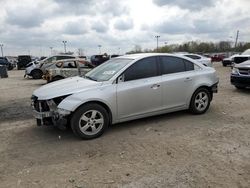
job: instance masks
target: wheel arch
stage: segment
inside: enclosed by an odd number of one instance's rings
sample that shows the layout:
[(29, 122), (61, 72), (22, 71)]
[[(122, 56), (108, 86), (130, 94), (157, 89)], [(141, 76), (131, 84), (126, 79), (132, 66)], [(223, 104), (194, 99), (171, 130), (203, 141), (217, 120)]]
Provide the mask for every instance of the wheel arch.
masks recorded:
[(204, 85), (200, 85), (202, 86), (197, 87), (192, 94), (192, 95), (189, 101), (189, 108), (193, 97), (197, 90), (202, 89), (200, 88), (204, 88), (208, 90), (210, 94), (210, 101), (212, 101), (213, 97), (213, 95), (212, 86)]
[(100, 105), (101, 106), (107, 111), (109, 118), (109, 124), (112, 124), (112, 120), (113, 122), (112, 118), (113, 118), (112, 112), (110, 108), (105, 102), (96, 100), (90, 100), (92, 101), (87, 101), (79, 105), (74, 111), (78, 110), (78, 109), (87, 104), (91, 104), (91, 103)]
[(31, 74), (36, 71), (42, 72), (43, 71), (37, 68), (36, 68), (32, 70), (31, 73)]

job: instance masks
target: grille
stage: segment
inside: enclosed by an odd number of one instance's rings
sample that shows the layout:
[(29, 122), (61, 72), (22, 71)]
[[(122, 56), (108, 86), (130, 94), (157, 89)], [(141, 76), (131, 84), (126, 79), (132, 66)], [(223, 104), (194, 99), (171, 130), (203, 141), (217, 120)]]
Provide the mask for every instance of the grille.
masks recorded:
[(239, 73), (242, 75), (250, 75), (250, 69), (239, 69)]
[(50, 109), (46, 101), (44, 100), (37, 100), (37, 97), (32, 97), (33, 105), (35, 110), (39, 112), (43, 112), (50, 111)]

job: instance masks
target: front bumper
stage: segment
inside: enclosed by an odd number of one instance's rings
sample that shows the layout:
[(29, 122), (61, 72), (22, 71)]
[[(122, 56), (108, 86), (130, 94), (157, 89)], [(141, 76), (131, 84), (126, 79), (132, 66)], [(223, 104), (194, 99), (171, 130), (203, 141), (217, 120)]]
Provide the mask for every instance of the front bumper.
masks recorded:
[[(66, 114), (66, 112), (59, 109), (58, 110), (57, 106), (52, 100), (48, 101), (42, 100), (44, 101), (37, 100), (37, 98), (33, 97), (32, 96), (32, 101), (31, 105), (33, 110), (33, 115), (37, 120), (37, 124), (38, 126), (45, 125), (53, 125), (63, 129), (65, 128), (68, 122), (68, 117), (67, 117), (70, 113), (68, 110)], [(63, 111), (63, 114), (59, 112)]]
[(250, 87), (250, 76), (249, 76), (233, 75), (232, 73), (231, 78), (231, 84), (236, 86), (243, 87)]

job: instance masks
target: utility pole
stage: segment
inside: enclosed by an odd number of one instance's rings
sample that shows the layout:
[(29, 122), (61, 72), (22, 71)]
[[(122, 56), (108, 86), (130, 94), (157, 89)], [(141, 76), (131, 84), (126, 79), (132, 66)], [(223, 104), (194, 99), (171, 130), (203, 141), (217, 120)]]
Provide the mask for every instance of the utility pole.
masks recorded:
[(51, 51), (51, 56), (52, 54), (53, 47), (49, 47)]
[(99, 54), (101, 54), (101, 49), (102, 45), (98, 45), (99, 50)]
[(235, 49), (236, 49), (238, 41), (239, 35), (239, 30), (237, 30), (237, 32), (235, 42)]
[(1, 44), (0, 43), (2, 57), (3, 57), (3, 46), (5, 45)]
[(66, 54), (66, 45), (67, 41), (62, 41), (64, 45), (64, 50)]
[(158, 51), (158, 39), (161, 37), (158, 35), (156, 36), (155, 37), (157, 41), (157, 53)]

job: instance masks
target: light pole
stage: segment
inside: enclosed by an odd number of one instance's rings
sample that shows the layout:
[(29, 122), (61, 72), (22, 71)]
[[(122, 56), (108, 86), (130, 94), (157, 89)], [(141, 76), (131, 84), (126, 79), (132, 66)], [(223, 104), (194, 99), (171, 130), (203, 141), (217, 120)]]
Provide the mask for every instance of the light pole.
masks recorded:
[(158, 51), (158, 40), (160, 37), (161, 36), (157, 35), (155, 37), (157, 41), (157, 53)]
[(5, 45), (1, 44), (0, 43), (2, 57), (3, 57), (3, 46)]
[(101, 49), (102, 45), (98, 45), (99, 50), (99, 54), (101, 54)]
[(50, 48), (50, 52), (52, 56), (52, 52), (53, 48), (52, 46), (48, 48)]
[(237, 32), (235, 42), (235, 49), (236, 49), (238, 41), (239, 35), (239, 30), (237, 30)]
[(67, 41), (62, 41), (64, 45), (64, 50), (66, 54), (66, 45)]
[(49, 47), (51, 51), (51, 56), (52, 54), (53, 47)]

